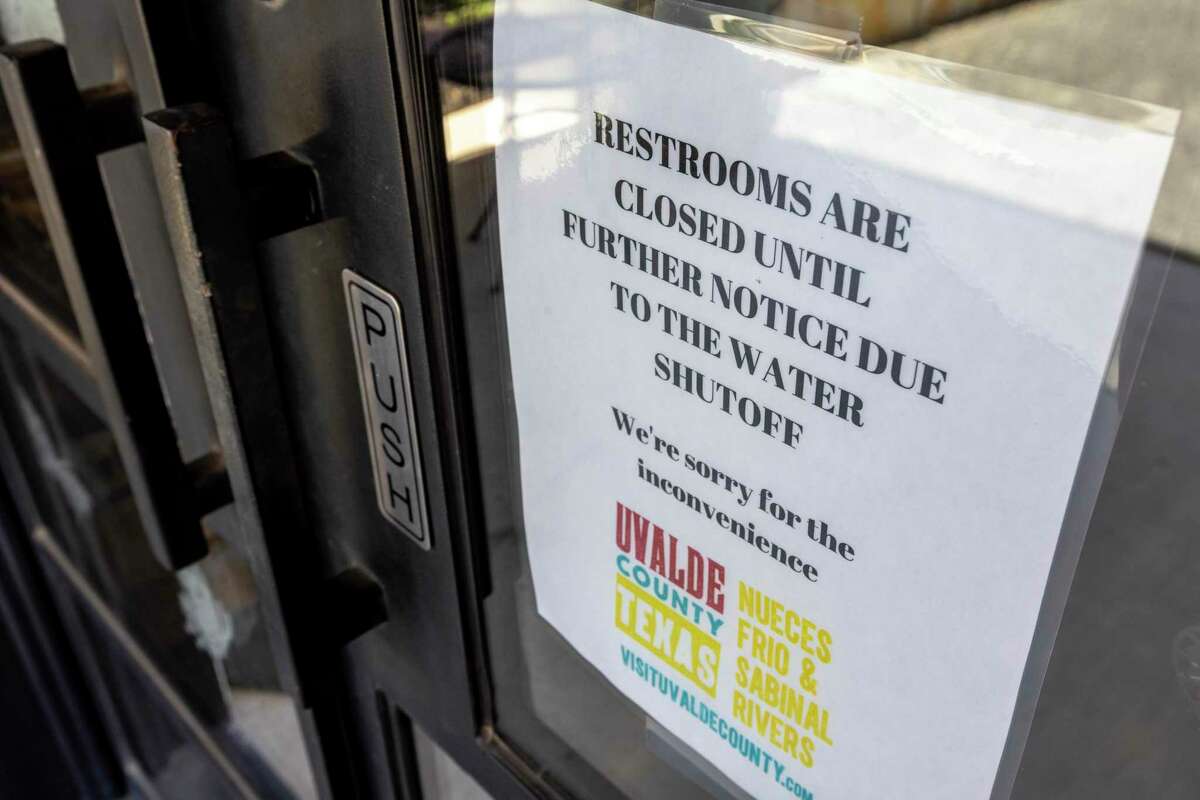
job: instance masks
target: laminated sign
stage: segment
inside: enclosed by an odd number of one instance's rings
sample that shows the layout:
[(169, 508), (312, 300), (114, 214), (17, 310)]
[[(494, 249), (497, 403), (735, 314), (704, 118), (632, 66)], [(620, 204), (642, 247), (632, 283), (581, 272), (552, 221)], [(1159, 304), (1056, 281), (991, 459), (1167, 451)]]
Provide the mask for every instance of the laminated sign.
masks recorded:
[(1039, 625), (1062, 611), (1043, 604), (1072, 491), (1124, 317), (1176, 122), (1173, 111), (1129, 103), (1121, 120), (913, 77), (886, 51), (846, 64), (695, 31), (581, 0), (511, 1), (496, 6), (494, 81), (501, 127), (496, 162), (505, 303), (519, 439), (523, 516), (538, 612), (619, 691), (752, 798), (987, 798), (997, 783), (1024, 684)]

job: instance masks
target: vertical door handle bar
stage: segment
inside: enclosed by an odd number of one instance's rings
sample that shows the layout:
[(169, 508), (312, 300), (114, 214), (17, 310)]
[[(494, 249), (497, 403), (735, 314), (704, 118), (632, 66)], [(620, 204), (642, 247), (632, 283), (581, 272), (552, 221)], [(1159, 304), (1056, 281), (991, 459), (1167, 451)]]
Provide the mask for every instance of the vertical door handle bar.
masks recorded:
[(136, 504), (155, 556), (168, 568), (177, 569), (201, 559), (208, 550), (200, 520), (204, 513), (229, 500), (227, 491), (196, 492), (193, 481), (200, 476), (209, 488), (221, 482), (213, 473), (211, 458), (190, 469), (182, 460), (175, 432), (158, 383), (156, 369), (108, 204), (96, 158), (97, 149), (132, 143), (139, 130), (127, 122), (134, 105), (128, 92), (115, 87), (90, 92), (90, 105), (76, 87), (64, 47), (41, 39), (0, 49), (0, 81), (40, 204), (86, 352), (99, 385), (100, 398)]

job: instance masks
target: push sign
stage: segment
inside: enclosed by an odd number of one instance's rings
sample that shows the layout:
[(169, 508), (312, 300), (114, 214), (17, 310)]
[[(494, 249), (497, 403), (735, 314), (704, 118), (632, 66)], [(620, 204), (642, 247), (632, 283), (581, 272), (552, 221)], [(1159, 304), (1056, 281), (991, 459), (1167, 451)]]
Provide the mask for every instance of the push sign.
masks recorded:
[(343, 271), (343, 281), (347, 302), (379, 507), (383, 515), (424, 549), (429, 550), (431, 546), (427, 523), (411, 388), (400, 308), (394, 296), (349, 269)]

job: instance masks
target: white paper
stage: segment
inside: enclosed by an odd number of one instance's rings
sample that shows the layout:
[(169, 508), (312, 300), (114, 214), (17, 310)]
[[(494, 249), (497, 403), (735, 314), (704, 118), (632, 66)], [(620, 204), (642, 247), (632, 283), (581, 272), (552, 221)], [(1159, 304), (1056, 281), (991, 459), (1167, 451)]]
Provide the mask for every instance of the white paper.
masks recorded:
[[(524, 521), (539, 613), (616, 686), (755, 798), (986, 798), (996, 774), (1076, 467), (1119, 327), (1172, 138), (1135, 127), (728, 41), (577, 0), (497, 4), (494, 81), (502, 119), (496, 158), (505, 302), (519, 435)], [(720, 652), (714, 688), (708, 678), (704, 636), (653, 641), (654, 616), (643, 616), (617, 578), (622, 568), (635, 578), (636, 552), (619, 565), (619, 508), (630, 508), (675, 538), (679, 565), (690, 547), (724, 569), (722, 606), (706, 586), (664, 595), (714, 637)], [(686, 174), (597, 142), (596, 112), (811, 186), (807, 216)], [(765, 671), (800, 695), (798, 719), (775, 707), (781, 725), (758, 729), (771, 694), (739, 682), (739, 657), (758, 665), (739, 604), (745, 582), (792, 611), (796, 640), (759, 625), (788, 655)], [(622, 180), (736, 222), (748, 237), (745, 251), (734, 254), (624, 210), (632, 191)], [(656, 376), (656, 357), (689, 366), (804, 428), (793, 442), (783, 428), (765, 432)], [(858, 296), (826, 279), (814, 288), (810, 262), (799, 280), (755, 262), (755, 231), (861, 270)], [(654, 277), (580, 241), (580, 231), (593, 222), (697, 266), (696, 284)], [(733, 338), (828, 383), (830, 412), (804, 398), (737, 367)], [(761, 311), (765, 296), (845, 330), (845, 361), (769, 327)], [(936, 368), (924, 396), (856, 366), (863, 337)], [(900, 215), (891, 245), (839, 230), (828, 206), (836, 192), (849, 218), (855, 198)], [(711, 520), (703, 503), (743, 523), (816, 570), (815, 581)], [(684, 314), (715, 329), (714, 355), (664, 331), (664, 315)], [(713, 275), (759, 295), (760, 313), (748, 318), (714, 300)], [(616, 308), (615, 283), (648, 299), (648, 322)], [(616, 408), (661, 438), (658, 448), (618, 429)], [(803, 521), (790, 528), (759, 505), (764, 490)], [(853, 552), (815, 543), (806, 533), (813, 518)], [(688, 466), (689, 457), (718, 468), (738, 483), (717, 483)], [(669, 487), (639, 476), (639, 461)], [(631, 669), (622, 654), (658, 671)]]

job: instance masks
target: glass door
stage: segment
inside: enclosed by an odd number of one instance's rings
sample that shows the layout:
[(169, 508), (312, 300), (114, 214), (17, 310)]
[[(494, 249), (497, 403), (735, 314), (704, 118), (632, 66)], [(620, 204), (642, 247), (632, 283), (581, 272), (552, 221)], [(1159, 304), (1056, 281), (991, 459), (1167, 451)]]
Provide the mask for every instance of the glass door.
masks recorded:
[(82, 3), (61, 1), (56, 42), (19, 43), (1, 3), (6, 113), (0, 132), (0, 463), (19, 515), (19, 543), (37, 558), (120, 769), (110, 793), (251, 797), (840, 798), (871, 794), (1009, 798), (1195, 797), (1200, 786), (1200, 607), (1194, 595), (1197, 446), (1189, 423), (1200, 381), (1191, 353), (1200, 295), (1192, 217), (1196, 179), (1192, 47), (1200, 12), (1177, 4), (834, 2), (310, 0)]
[[(614, 355), (584, 344), (595, 340), (550, 322), (557, 289), (522, 289), (530, 315), (513, 318), (509, 285), (530, 266), (505, 260), (504, 239), (536, 230), (558, 254), (554, 239), (590, 236), (570, 232), (571, 219), (538, 217), (533, 197), (553, 191), (553, 177), (581, 161), (602, 137), (599, 109), (579, 100), (578, 91), (618, 107), (620, 99), (597, 91), (596, 69), (621, 74), (625, 40), (605, 30), (591, 38), (578, 32), (597, 14), (518, 1), (507, 3), (420, 3), (423, 74), (413, 80), (429, 107), (420, 160), (438, 191), (426, 210), (434, 233), (426, 258), (451, 262), (473, 437), (468, 472), (479, 493), (478, 545), (488, 555), (478, 580), (489, 693), (488, 733), (535, 766), (543, 789), (577, 797), (757, 797), (712, 765), (714, 751), (731, 745), (715, 735), (705, 750), (689, 745), (613, 684), (611, 671), (585, 656), (544, 613), (565, 595), (546, 600), (531, 568), (531, 547), (552, 551), (563, 572), (578, 568), (569, 549), (550, 548), (550, 538), (579, 536), (576, 516), (561, 517), (561, 529), (531, 544), (528, 518), (549, 487), (522, 483), (529, 454), (520, 437), (541, 435), (535, 413), (519, 414), (531, 356), (514, 363), (511, 348), (535, 349), (539, 337), (571, 336), (580, 348), (578, 372), (535, 379), (548, 396), (567, 403), (568, 383)], [(1181, 349), (1190, 338), (1195, 268), (1185, 233), (1197, 174), (1187, 154), (1193, 72), (1175, 70), (1170, 52), (1183, 53), (1200, 18), (1176, 8), (1094, 9), (1051, 3), (1022, 4), (985, 14), (981, 4), (959, 4), (953, 15), (917, 4), (692, 4), (731, 28), (766, 11), (785, 29), (841, 25), (836, 7), (861, 14), (865, 42), (944, 60), (927, 65), (946, 77), (963, 65), (1063, 84), (1056, 101), (1090, 91), (1185, 110), (1141, 260), (1138, 299), (1131, 307), (1119, 393), (1132, 392), (1102, 481), (1076, 571), (1050, 579), (1066, 604), (1062, 621), (1031, 657), (1048, 662), (1044, 682), (1022, 692), (1028, 741), (1004, 753), (1014, 772), (997, 780), (997, 796), (1030, 797), (1188, 796), (1196, 791), (1197, 774), (1184, 754), (1196, 752), (1193, 640), (1197, 606), (1182, 598), (1197, 565), (1188, 548), (1186, 484), (1197, 465), (1186, 439), (1189, 373)], [(664, 116), (676, 120), (710, 116), (727, 141), (756, 152), (723, 109), (718, 77), (701, 72), (679, 73), (679, 105)], [(655, 36), (650, 26), (667, 24), (662, 3), (605, 3), (646, 21), (626, 26), (645, 48), (712, 34), (693, 29), (672, 38)], [(612, 280), (637, 284), (619, 239), (642, 222), (614, 211), (619, 244), (608, 252)], [(659, 151), (641, 141), (636, 119), (615, 147), (657, 167)], [(563, 273), (606, 268), (578, 246), (558, 264)], [(878, 673), (860, 679), (884, 684), (897, 654), (883, 649), (874, 656)], [(642, 405), (668, 435), (673, 408)], [(820, 122), (765, 106), (761, 114), (812, 126)], [(497, 166), (496, 147), (516, 149), (520, 165)], [(597, 173), (587, 173), (596, 196), (613, 192)], [(589, 291), (582, 276), (562, 278), (564, 290)], [(672, 226), (648, 203), (638, 216)], [(557, 202), (590, 207), (590, 199), (564, 193)], [(785, 758), (800, 779), (820, 771)], [(679, 681), (679, 674), (642, 649), (637, 652)], [(504, 97), (493, 87), (502, 64), (508, 71)], [(555, 491), (576, 491), (568, 474), (554, 480)], [(1008, 80), (1000, 77), (970, 90), (991, 92)], [(554, 49), (549, 29), (576, 46)], [(597, 609), (606, 605), (580, 594), (580, 608)], [(1151, 56), (1145, 45), (1155, 30), (1163, 33)], [(681, 279), (665, 271), (653, 275), (678, 287)], [(909, 107), (911, 126), (931, 124)], [(822, 140), (829, 153), (845, 152), (838, 142)], [(750, 71), (744, 91), (761, 91)], [(613, 83), (636, 95), (636, 81)], [(546, 354), (543, 370), (563, 367)], [(987, 660), (997, 655), (985, 648), (972, 657)], [(866, 58), (892, 58), (882, 49)], [(703, 197), (702, 187), (679, 190)]]

